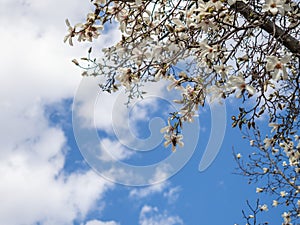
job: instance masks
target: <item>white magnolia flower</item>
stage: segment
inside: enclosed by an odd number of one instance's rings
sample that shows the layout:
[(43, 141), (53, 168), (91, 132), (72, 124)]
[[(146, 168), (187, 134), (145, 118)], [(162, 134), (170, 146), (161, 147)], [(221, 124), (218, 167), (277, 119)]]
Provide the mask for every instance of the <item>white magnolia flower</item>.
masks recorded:
[(131, 71), (131, 69), (127, 68), (120, 68), (117, 70), (121, 73), (120, 74), (116, 76), (116, 80), (117, 80), (128, 90), (130, 89), (132, 84), (134, 83), (138, 83), (139, 81), (138, 77), (135, 76)]
[(237, 90), (236, 96), (237, 98), (241, 98), (242, 96), (242, 92), (245, 90), (247, 90), (250, 95), (254, 95), (256, 91), (255, 92), (255, 88), (245, 83), (244, 77), (240, 74), (237, 76), (230, 76), (229, 80), (228, 81), (229, 88), (231, 88), (233, 90)]
[(269, 168), (263, 168), (263, 172), (266, 173), (269, 171)]
[(296, 153), (294, 152), (290, 154), (289, 157), (289, 162), (290, 166), (295, 166), (299, 165), (299, 154), (297, 151)]
[(94, 3), (99, 4), (106, 4), (106, 0), (94, 0)]
[(228, 3), (230, 6), (236, 3), (236, 0), (228, 0)]
[(198, 23), (200, 28), (201, 26), (201, 30), (204, 30), (202, 31), (208, 32), (209, 29), (214, 29), (216, 28), (215, 24), (216, 25), (213, 21), (213, 19), (207, 18), (203, 18), (205, 19), (201, 19), (199, 24), (199, 21)]
[(230, 73), (228, 72), (234, 68), (230, 65), (229, 66), (221, 64), (222, 65), (215, 65), (214, 68), (218, 74), (219, 72), (220, 76), (221, 74), (223, 79), (224, 78)]
[(273, 147), (272, 150), (272, 154), (275, 154), (279, 152), (279, 150)]
[(280, 124), (273, 123), (269, 123), (268, 126), (271, 127), (272, 127), (271, 133), (275, 131), (277, 131), (280, 126)]
[[(211, 15), (212, 11), (211, 13), (209, 9), (211, 6), (211, 5), (201, 0), (199, 1), (198, 2), (198, 7), (194, 9), (194, 12), (196, 12), (199, 18), (203, 18), (204, 17), (208, 15)], [(202, 19), (198, 19), (200, 20)]]
[(264, 205), (260, 206), (260, 210), (263, 211), (268, 211), (268, 207), (265, 203)]
[(284, 191), (281, 191), (280, 194), (281, 197), (284, 197), (288, 194)]
[(267, 71), (271, 71), (272, 77), (273, 80), (277, 81), (281, 79), (285, 80), (288, 77), (285, 65), (286, 64), (290, 61), (290, 55), (286, 55), (279, 60), (276, 56), (268, 56), (267, 59), (266, 69)]
[(264, 189), (262, 188), (257, 187), (256, 189), (256, 193), (260, 193), (263, 192)]
[(183, 136), (182, 135), (178, 135), (172, 134), (171, 135), (165, 134), (164, 137), (166, 141), (164, 142), (164, 146), (166, 147), (171, 144), (172, 144), (172, 151), (176, 151), (176, 146), (179, 145), (181, 147), (185, 146), (183, 145), (185, 144), (181, 141), (183, 138)]
[(277, 207), (278, 205), (278, 201), (277, 200), (273, 200), (273, 204), (272, 205), (273, 207)]
[(197, 25), (197, 23), (194, 23), (196, 19), (195, 8), (195, 6), (194, 6), (185, 12), (186, 16), (185, 14), (186, 18), (186, 22), (185, 20), (187, 26), (190, 27), (194, 27), (194, 29)]
[(138, 6), (142, 5), (142, 0), (135, 0), (135, 4)]
[(74, 37), (75, 27), (73, 28), (70, 24), (69, 20), (67, 19), (66, 18), (65, 22), (68, 28), (68, 34), (64, 37), (64, 41), (65, 43), (68, 39), (69, 45), (73, 46), (72, 37)]
[(280, 14), (284, 14), (285, 9), (284, 8), (284, 2), (281, 0), (266, 0), (265, 4), (263, 5), (262, 9), (264, 12), (268, 11), (272, 13), (274, 15), (275, 15), (279, 12)]
[(200, 43), (200, 47), (201, 51), (200, 56), (203, 60), (206, 57), (211, 60), (215, 59), (218, 53), (218, 47), (217, 45), (213, 45), (213, 46), (208, 45), (206, 41), (204, 41)]
[[(88, 23), (84, 24), (78, 23), (80, 24), (76, 24), (74, 29), (77, 28), (80, 30), (78, 37), (78, 41), (88, 41), (92, 42), (94, 38), (95, 39), (98, 38), (100, 34), (100, 31), (104, 29), (103, 25), (99, 25), (91, 24)], [(86, 21), (93, 21), (96, 19), (94, 13), (89, 13), (88, 12)]]
[(282, 148), (285, 148), (286, 147), (286, 143), (282, 142), (278, 145)]
[(282, 215), (283, 218), (285, 223), (290, 223), (291, 222), (290, 213), (291, 212), (286, 213), (288, 212), (284, 212)]
[(180, 19), (176, 18), (172, 18), (172, 22), (174, 22), (176, 26), (175, 27), (175, 32), (182, 32), (186, 30), (185, 25)]
[(151, 58), (151, 54), (148, 52), (142, 49), (138, 48), (134, 48), (132, 51), (132, 55), (131, 59), (135, 61), (138, 66), (140, 66), (142, 64), (143, 60), (146, 60)]
[(122, 33), (126, 33), (127, 31), (127, 26), (129, 18), (128, 16), (129, 14), (127, 10), (123, 9), (117, 12), (116, 17), (119, 23), (120, 23), (119, 25), (119, 29), (120, 29)]
[(272, 144), (272, 139), (266, 137), (263, 142), (264, 142), (264, 147), (267, 148)]

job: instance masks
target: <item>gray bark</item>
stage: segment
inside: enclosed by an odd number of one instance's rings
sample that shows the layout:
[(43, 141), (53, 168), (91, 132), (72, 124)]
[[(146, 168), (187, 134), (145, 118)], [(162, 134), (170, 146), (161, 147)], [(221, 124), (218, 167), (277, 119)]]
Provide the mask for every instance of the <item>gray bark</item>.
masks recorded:
[[(274, 23), (274, 22), (271, 21), (266, 19), (264, 23), (259, 27), (264, 30), (271, 35), (272, 35), (281, 43), (293, 53), (298, 55), (299, 57), (300, 55), (300, 41), (288, 34)], [(254, 21), (256, 20), (261, 21), (263, 17), (262, 15), (256, 12), (248, 5), (241, 1), (238, 1), (231, 7), (235, 10), (242, 15), (248, 21)]]

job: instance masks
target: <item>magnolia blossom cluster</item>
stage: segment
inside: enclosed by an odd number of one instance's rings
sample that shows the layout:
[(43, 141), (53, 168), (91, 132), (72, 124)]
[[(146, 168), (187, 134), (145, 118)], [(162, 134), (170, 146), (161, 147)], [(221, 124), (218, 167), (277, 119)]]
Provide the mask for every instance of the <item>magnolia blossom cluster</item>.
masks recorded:
[(65, 36), (64, 41), (64, 42), (68, 41), (71, 46), (73, 45), (73, 40), (72, 42), (73, 37), (78, 36), (77, 40), (80, 42), (81, 41), (88, 41), (92, 42), (93, 40), (98, 38), (100, 34), (100, 31), (104, 29), (102, 25), (95, 25), (94, 23), (96, 19), (97, 16), (93, 13), (89, 13), (87, 16), (86, 23), (79, 23), (72, 27), (68, 19), (65, 21), (68, 28), (69, 33)]
[[(292, 140), (290, 137), (289, 141), (283, 141), (279, 143), (278, 147), (283, 150), (289, 161), (289, 165), (295, 167), (295, 171), (300, 174), (300, 166), (299, 162), (300, 158), (300, 139), (298, 135), (294, 135)], [(279, 149), (274, 147), (277, 139), (273, 138), (270, 138), (266, 137), (263, 142), (264, 142), (264, 148), (267, 149), (270, 147), (272, 148), (272, 154), (274, 154), (274, 155), (279, 153)], [(277, 124), (272, 124), (270, 125), (276, 128), (273, 129), (278, 129), (279, 125)], [(282, 165), (287, 167), (287, 162), (283, 161)]]
[[(274, 88), (276, 83), (287, 80), (293, 56), (289, 54), (285, 55), (281, 48), (272, 52), (268, 50), (272, 43), (261, 33), (255, 33), (255, 29), (260, 26), (260, 22), (249, 23), (243, 18), (235, 19), (239, 15), (232, 10), (237, 1), (173, 1), (161, 0), (153, 2), (149, 1), (122, 1), (92, 0), (95, 7), (94, 12), (88, 13), (85, 23), (80, 23), (72, 27), (67, 19), (66, 22), (69, 32), (65, 38), (72, 45), (72, 40), (76, 35), (79, 41), (92, 41), (99, 36), (105, 24), (117, 22), (122, 35), (121, 40), (112, 47), (103, 49), (104, 58), (99, 60), (91, 60), (93, 67), (83, 67), (86, 71), (82, 74), (87, 75), (90, 69), (93, 75), (99, 74), (107, 77), (107, 83), (99, 85), (106, 91), (115, 91), (123, 85), (132, 98), (140, 96), (140, 83), (165, 79), (172, 81), (169, 90), (174, 88), (180, 91), (182, 98), (174, 101), (182, 105), (179, 113), (181, 122), (187, 121), (192, 122), (197, 113), (198, 107), (203, 106), (207, 98), (221, 102), (232, 94), (239, 98), (264, 95), (269, 87)], [(292, 2), (277, 0), (267, 0), (255, 4), (260, 4), (261, 13), (266, 12), (268, 17), (280, 18), (286, 16), (293, 22), (298, 14), (292, 11)], [(172, 67), (181, 61), (189, 61), (185, 69), (188, 73), (172, 71)], [(246, 49), (254, 49), (241, 56), (237, 56)], [(251, 40), (256, 35), (256, 40), (260, 38), (261, 44)], [(260, 117), (256, 110), (251, 111), (255, 117)], [(242, 1), (251, 6), (252, 2)], [(79, 61), (72, 61), (78, 66)]]
[(171, 125), (170, 120), (170, 119), (168, 120), (168, 124), (166, 127), (162, 128), (160, 132), (163, 133), (164, 133), (164, 137), (166, 141), (164, 142), (164, 146), (166, 147), (170, 145), (172, 146), (172, 151), (174, 152), (176, 149), (177, 145), (181, 147), (185, 146), (184, 145), (183, 141), (182, 143), (183, 136), (178, 133), (178, 124), (175, 126)]
[[(293, 141), (285, 142), (280, 143), (280, 147), (283, 148), (285, 153), (288, 158), (289, 162), (289, 165), (292, 166), (296, 167), (296, 172), (300, 173), (300, 167), (299, 163), (300, 155), (300, 144), (299, 139), (298, 142), (297, 146), (294, 146), (294, 142)], [(297, 138), (298, 139), (298, 135)]]
[[(300, 137), (296, 134), (286, 139), (282, 137), (285, 140), (279, 141), (278, 140), (275, 133), (275, 137), (268, 137), (263, 140), (263, 145), (259, 146), (262, 152), (266, 152), (270, 160), (266, 161), (261, 159), (261, 153), (254, 153), (258, 156), (259, 160), (254, 160), (254, 162), (258, 168), (254, 172), (258, 176), (270, 176), (271, 174), (274, 176), (274, 180), (268, 180), (264, 186), (256, 188), (256, 193), (268, 192), (273, 194), (278, 197), (272, 201), (272, 207), (284, 206), (288, 206), (289, 210), (282, 215), (284, 221), (283, 224), (293, 224), (291, 219), (300, 217), (300, 201), (299, 197), (300, 189), (299, 177), (300, 171), (300, 166), (299, 162), (300, 156)], [(270, 123), (269, 126), (273, 128), (273, 132), (280, 132), (280, 124), (274, 123)], [(250, 140), (250, 145), (252, 146), (259, 145), (257, 140)], [(239, 153), (236, 157), (237, 159), (241, 158)], [(271, 149), (271, 154), (268, 153), (268, 149)]]
[(120, 83), (122, 85), (128, 90), (132, 89), (132, 85), (139, 82), (139, 78), (134, 74), (132, 73), (130, 68), (120, 68), (117, 70), (121, 73), (115, 77)]
[[(121, 33), (120, 40), (114, 45), (103, 50), (104, 57), (99, 59), (90, 57), (82, 59), (88, 63), (84, 67), (77, 59), (72, 62), (84, 69), (83, 75), (105, 76), (105, 81), (99, 85), (105, 92), (118, 91), (120, 86), (124, 87), (130, 98), (143, 96), (142, 85), (147, 82), (169, 81), (168, 90), (176, 90), (180, 92), (180, 99), (173, 99), (180, 107), (179, 112), (173, 112), (168, 120), (168, 125), (161, 130), (165, 138), (164, 147), (171, 145), (174, 152), (177, 146), (183, 146), (181, 131), (185, 122), (193, 122), (195, 116), (198, 116), (198, 108), (205, 105), (207, 100), (221, 102), (233, 95), (246, 105), (239, 108), (239, 116), (233, 116), (233, 127), (257, 129), (256, 121), (262, 118), (268, 121), (272, 135), (250, 141), (250, 145), (261, 149), (264, 154), (270, 152), (269, 160), (277, 159), (280, 165), (259, 161), (263, 165), (254, 164), (253, 170), (260, 170), (253, 175), (266, 176), (272, 173), (284, 177), (289, 166), (297, 175), (300, 171), (299, 161), (300, 153), (299, 138), (292, 129), (299, 129), (300, 87), (299, 50), (293, 46), (299, 46), (300, 32), (300, 3), (288, 0), (238, 1), (234, 0), (223, 1), (215, 0), (204, 1), (160, 0), (151, 1), (135, 0), (114, 1), (110, 0), (91, 0), (96, 9), (88, 14), (85, 21), (74, 26), (66, 19), (68, 30), (65, 40), (72, 46), (74, 37), (79, 41), (93, 41), (100, 36), (103, 29), (109, 24), (117, 25)], [(288, 213), (284, 217), (284, 224), (289, 224), (293, 215)], [(287, 178), (288, 184), (298, 191), (295, 180)], [(260, 205), (260, 211), (268, 211), (268, 205)], [(235, 158), (241, 162), (245, 158), (239, 153)], [(286, 198), (287, 192), (276, 193), (282, 198)], [(264, 187), (255, 190), (259, 193), (269, 189)], [(261, 153), (250, 157), (260, 160)], [(273, 206), (277, 206), (280, 202), (274, 199)], [(176, 66), (184, 64), (183, 68), (178, 70)]]

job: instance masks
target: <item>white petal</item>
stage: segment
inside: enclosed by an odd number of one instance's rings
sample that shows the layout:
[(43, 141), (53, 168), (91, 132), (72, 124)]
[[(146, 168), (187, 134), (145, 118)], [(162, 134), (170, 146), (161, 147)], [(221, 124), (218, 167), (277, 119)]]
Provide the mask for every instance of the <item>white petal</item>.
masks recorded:
[(250, 95), (254, 95), (256, 92), (255, 88), (249, 85), (246, 85), (246, 89)]
[(270, 11), (273, 15), (276, 15), (278, 12), (278, 8), (274, 7), (276, 8), (271, 8)]

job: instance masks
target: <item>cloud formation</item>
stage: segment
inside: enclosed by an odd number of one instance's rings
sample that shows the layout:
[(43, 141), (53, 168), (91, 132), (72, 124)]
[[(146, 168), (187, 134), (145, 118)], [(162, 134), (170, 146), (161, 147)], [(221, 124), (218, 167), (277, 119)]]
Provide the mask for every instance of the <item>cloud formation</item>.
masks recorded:
[(118, 225), (120, 224), (114, 221), (107, 221), (105, 222), (97, 220), (90, 220), (92, 221), (88, 221), (85, 225)]
[(66, 29), (64, 22), (65, 17), (69, 16), (72, 20), (80, 20), (79, 16), (84, 15), (88, 10), (89, 4), (81, 1), (45, 1), (27, 0), (25, 1), (0, 1), (0, 21), (1, 39), (0, 46), (3, 56), (1, 60), (0, 105), (1, 109), (0, 126), (1, 137), (0, 142), (0, 174), (1, 178), (0, 189), (1, 208), (0, 213), (0, 224), (13, 225), (34, 224), (38, 222), (44, 225), (70, 225), (75, 220), (83, 220), (90, 210), (103, 207), (105, 203), (101, 201), (105, 192), (114, 186), (90, 170), (84, 171), (76, 171), (67, 175), (63, 170), (68, 146), (68, 141), (62, 128), (59, 124), (53, 125), (45, 113), (45, 106), (59, 104), (66, 99), (72, 98), (81, 79), (78, 70), (70, 62), (73, 57), (84, 55), (85, 48), (72, 49), (63, 43), (63, 39)]
[(166, 211), (161, 213), (157, 207), (153, 207), (148, 205), (144, 205), (141, 210), (140, 213), (139, 225), (177, 225), (184, 224), (181, 218), (177, 216), (173, 216), (168, 214)]

